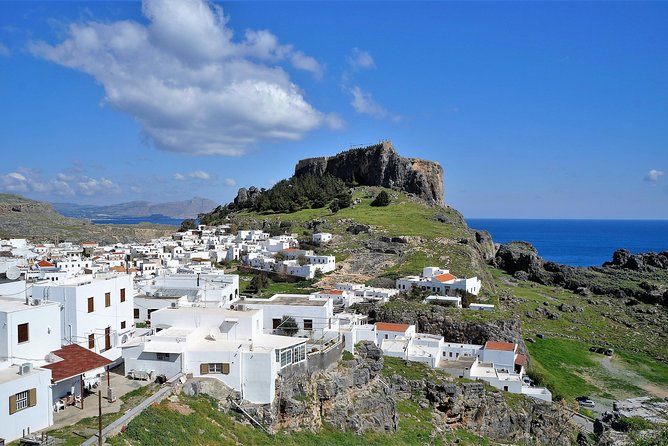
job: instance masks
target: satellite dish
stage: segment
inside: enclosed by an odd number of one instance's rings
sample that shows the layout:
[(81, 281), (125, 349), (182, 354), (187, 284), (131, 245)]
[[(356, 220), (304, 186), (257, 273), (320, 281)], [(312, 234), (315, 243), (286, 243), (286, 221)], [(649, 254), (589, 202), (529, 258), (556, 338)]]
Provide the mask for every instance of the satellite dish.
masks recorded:
[(214, 327), (210, 329), (209, 336), (212, 340), (216, 340), (218, 335), (220, 335), (220, 331), (218, 328)]
[(18, 267), (14, 266), (12, 266), (7, 269), (6, 274), (7, 279), (11, 280), (15, 280), (19, 278), (21, 274), (21, 272)]

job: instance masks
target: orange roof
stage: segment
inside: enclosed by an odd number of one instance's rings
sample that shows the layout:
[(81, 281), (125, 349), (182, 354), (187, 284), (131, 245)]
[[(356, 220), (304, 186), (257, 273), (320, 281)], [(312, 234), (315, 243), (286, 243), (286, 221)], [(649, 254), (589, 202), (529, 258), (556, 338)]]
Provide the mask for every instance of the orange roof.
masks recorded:
[(93, 244), (97, 244), (97, 242), (87, 241), (85, 241), (80, 244), (84, 245)]
[[(126, 271), (125, 267), (121, 266), (114, 266), (109, 268), (110, 271), (121, 273), (126, 273)], [(132, 272), (138, 272), (138, 270), (136, 268), (132, 267), (127, 271)]]
[(457, 279), (456, 276), (452, 275), (453, 274), (445, 273), (447, 274), (443, 274), (435, 276), (433, 278), (441, 282), (446, 282), (451, 281)]
[(47, 261), (43, 260), (42, 260), (37, 263), (37, 264), (39, 267), (46, 268), (55, 267), (55, 265)]
[(285, 252), (295, 252), (299, 250), (295, 248), (294, 248), (287, 248), (282, 250)]
[(525, 364), (526, 366), (527, 359), (525, 355), (519, 354), (518, 354), (515, 359), (515, 364), (524, 366)]
[(484, 349), (488, 350), (509, 351), (514, 351), (515, 349), (515, 344), (513, 343), (503, 342), (499, 342), (487, 341), (484, 347)]
[(409, 328), (409, 324), (390, 323), (376, 322), (375, 325), (378, 331), (383, 331), (404, 332)]
[(323, 290), (325, 291), (321, 291), (317, 294), (339, 295), (343, 295), (343, 291), (339, 290)]

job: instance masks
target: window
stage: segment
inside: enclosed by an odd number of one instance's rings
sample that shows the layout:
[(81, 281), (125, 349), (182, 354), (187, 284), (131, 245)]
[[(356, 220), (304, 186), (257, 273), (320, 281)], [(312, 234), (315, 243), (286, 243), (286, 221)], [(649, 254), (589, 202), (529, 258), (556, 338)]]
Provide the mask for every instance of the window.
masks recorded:
[(281, 360), (281, 367), (284, 367), (292, 363), (292, 350), (293, 349), (289, 348), (281, 351), (281, 356), (280, 354)]
[(120, 302), (125, 302), (126, 299), (125, 288), (121, 288), (120, 291)]
[(28, 323), (18, 324), (18, 343), (28, 342), (29, 338), (29, 325)]
[(126, 321), (121, 321), (120, 327), (121, 329), (125, 329), (126, 327)]
[(94, 349), (95, 347), (95, 338), (94, 334), (89, 334), (88, 337), (88, 348), (90, 349)]
[(134, 319), (139, 319), (140, 317), (140, 312), (138, 308), (135, 308), (134, 311)]
[(108, 328), (105, 328), (105, 350), (109, 350), (111, 347), (111, 332), (110, 327), (106, 327)]
[(90, 313), (94, 312), (94, 297), (89, 297), (87, 301), (88, 311), (88, 313)]
[(272, 328), (275, 329), (279, 328), (281, 321), (281, 319), (279, 318), (276, 318), (272, 319)]
[(294, 362), (296, 363), (302, 361), (306, 358), (305, 344), (303, 344), (296, 346), (293, 350), (293, 354)]
[(230, 373), (230, 363), (209, 363), (207, 364), (201, 364), (200, 371), (203, 374), (212, 374), (210, 373), (224, 374), (226, 375)]
[(304, 319), (304, 330), (312, 330), (313, 328), (313, 320), (311, 319)]
[(20, 392), (16, 394), (9, 397), (9, 413), (10, 415), (16, 412), (36, 405), (36, 387), (28, 390)]
[(168, 353), (157, 353), (157, 360), (166, 361), (168, 361), (170, 358), (170, 354)]
[(111, 294), (112, 293), (108, 292), (106, 293), (105, 294), (105, 307), (107, 307), (111, 306)]

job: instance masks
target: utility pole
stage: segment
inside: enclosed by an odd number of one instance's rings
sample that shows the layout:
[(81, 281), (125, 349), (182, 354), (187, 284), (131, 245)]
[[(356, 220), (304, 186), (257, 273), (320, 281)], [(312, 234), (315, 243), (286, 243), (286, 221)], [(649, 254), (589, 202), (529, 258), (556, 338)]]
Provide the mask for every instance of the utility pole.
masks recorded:
[(101, 390), (98, 390), (98, 401), (99, 405), (98, 420), (98, 442), (99, 446), (103, 446), (102, 427), (102, 399)]

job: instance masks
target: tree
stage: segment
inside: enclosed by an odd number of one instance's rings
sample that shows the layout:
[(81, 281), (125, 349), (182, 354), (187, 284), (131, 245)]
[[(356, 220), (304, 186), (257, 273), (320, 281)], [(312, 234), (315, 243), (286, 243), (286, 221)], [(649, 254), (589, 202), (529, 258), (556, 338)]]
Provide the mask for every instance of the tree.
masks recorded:
[(274, 259), (278, 262), (285, 260), (285, 254), (282, 252), (277, 252), (274, 257)]
[(320, 278), (324, 277), (324, 274), (320, 268), (316, 268), (316, 270), (314, 274), (314, 279), (317, 280), (322, 279)]
[(330, 204), (329, 208), (331, 212), (335, 214), (336, 213), (339, 211), (340, 207), (339, 200), (336, 198), (334, 198)]
[(340, 208), (342, 209), (350, 207), (352, 203), (352, 197), (350, 193), (346, 192), (339, 194), (337, 197)]
[(375, 198), (371, 203), (370, 205), (373, 206), (379, 207), (388, 206), (390, 202), (389, 196), (386, 191), (381, 191)]
[(296, 321), (293, 317), (289, 316), (283, 316), (280, 324), (278, 328), (280, 334), (288, 336), (293, 336), (299, 331), (299, 327)]
[(247, 292), (248, 291), (254, 294), (258, 293), (269, 285), (269, 280), (266, 274), (263, 273), (261, 274), (254, 275), (252, 279), (247, 288)]
[(299, 255), (297, 261), (298, 259), (298, 264), (301, 266), (303, 266), (307, 264), (307, 261), (305, 255), (301, 254), (303, 255)]
[(183, 220), (179, 228), (179, 232), (185, 232), (196, 228), (194, 219), (185, 219), (187, 220)]

